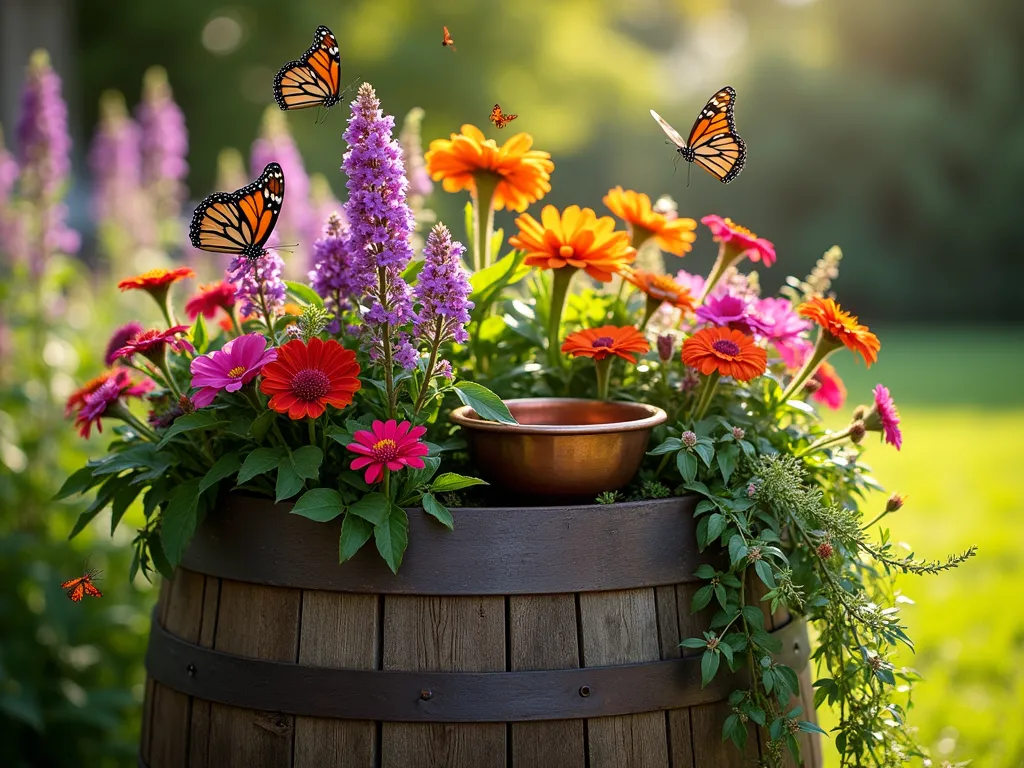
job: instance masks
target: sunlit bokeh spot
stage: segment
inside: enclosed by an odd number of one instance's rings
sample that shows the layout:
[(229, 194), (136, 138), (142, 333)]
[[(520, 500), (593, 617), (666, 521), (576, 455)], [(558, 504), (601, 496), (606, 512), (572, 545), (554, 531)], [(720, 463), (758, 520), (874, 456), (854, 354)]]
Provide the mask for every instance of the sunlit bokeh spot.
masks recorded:
[(231, 15), (220, 15), (211, 19), (204, 27), (201, 36), (202, 45), (212, 53), (219, 55), (227, 55), (236, 50), (241, 44), (244, 34), (244, 30), (240, 19)]

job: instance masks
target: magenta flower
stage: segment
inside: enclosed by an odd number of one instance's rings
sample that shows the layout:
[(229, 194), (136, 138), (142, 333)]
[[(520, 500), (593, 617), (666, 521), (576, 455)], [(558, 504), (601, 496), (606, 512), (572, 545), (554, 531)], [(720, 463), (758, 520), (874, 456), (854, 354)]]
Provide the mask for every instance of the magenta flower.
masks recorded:
[(277, 348), (267, 348), (267, 339), (260, 333), (252, 333), (235, 338), (226, 343), (222, 349), (194, 359), (191, 364), (191, 371), (193, 375), (191, 386), (200, 390), (191, 399), (198, 409), (208, 406), (220, 391), (235, 392), (255, 378), (265, 365), (277, 359)]
[(190, 329), (185, 325), (179, 325), (163, 331), (156, 329), (143, 332), (128, 340), (125, 345), (113, 353), (113, 359), (126, 358), (130, 360), (136, 353), (144, 355), (158, 366), (162, 364), (166, 350), (169, 348), (177, 352), (194, 351), (192, 344), (188, 341), (177, 337)]
[(699, 275), (689, 273), (684, 270), (679, 270), (674, 279), (676, 283), (688, 289), (691, 296), (697, 297), (701, 295), (703, 291), (705, 281), (703, 277)]
[(133, 321), (117, 329), (112, 335), (108, 343), (104, 358), (104, 361), (107, 366), (113, 365), (118, 358), (117, 352), (126, 346), (128, 342), (135, 338), (145, 330), (140, 323)]
[(789, 300), (781, 298), (764, 298), (755, 303), (753, 324), (755, 332), (774, 345), (788, 368), (797, 369), (803, 364), (808, 353), (813, 349), (813, 345), (804, 335), (810, 328), (812, 324), (795, 313)]
[(887, 388), (879, 383), (874, 390), (875, 402), (873, 408), (864, 421), (865, 427), (868, 431), (878, 431), (883, 432), (885, 441), (900, 451), (902, 443), (902, 434), (899, 427), (900, 419), (897, 408)]
[(815, 401), (823, 403), (832, 410), (839, 410), (845, 402), (847, 395), (847, 391), (843, 382), (832, 365), (824, 360), (814, 374), (813, 379), (818, 385), (818, 389), (813, 393), (812, 397)]
[(752, 301), (729, 293), (708, 297), (703, 305), (697, 308), (696, 313), (698, 320), (718, 326), (742, 331), (748, 335), (760, 329), (755, 314), (755, 306)]
[(723, 244), (726, 250), (740, 256), (745, 255), (753, 262), (762, 261), (766, 267), (770, 267), (776, 260), (774, 245), (768, 240), (758, 237), (748, 229), (734, 223), (728, 218), (723, 218), (716, 215), (702, 217), (701, 222), (710, 228), (715, 241)]
[(153, 383), (148, 380), (136, 384), (126, 370), (119, 370), (91, 392), (84, 395), (81, 405), (75, 419), (75, 425), (79, 427), (79, 434), (85, 438), (89, 438), (93, 424), (102, 433), (101, 417), (123, 417), (127, 412), (121, 400), (122, 397), (140, 397), (153, 388)]
[(365, 480), (368, 484), (377, 483), (383, 476), (384, 470), (397, 471), (405, 467), (424, 468), (422, 457), (427, 455), (428, 447), (418, 439), (427, 431), (422, 425), (413, 427), (407, 420), (397, 424), (394, 419), (383, 422), (375, 419), (370, 430), (359, 430), (353, 436), (355, 441), (347, 445), (347, 449), (359, 455), (351, 464), (353, 471), (366, 467)]

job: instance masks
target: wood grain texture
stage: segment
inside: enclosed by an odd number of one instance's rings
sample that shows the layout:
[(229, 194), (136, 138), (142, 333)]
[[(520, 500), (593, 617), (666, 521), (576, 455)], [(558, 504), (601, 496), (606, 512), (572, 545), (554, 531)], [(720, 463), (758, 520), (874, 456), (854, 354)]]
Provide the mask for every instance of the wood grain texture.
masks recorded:
[[(247, 657), (295, 662), (297, 654), (301, 593), (297, 590), (268, 587), (223, 580), (221, 586), (214, 649)], [(293, 730), (293, 716), (271, 712), (256, 712), (214, 703), (210, 709), (208, 764), (220, 768), (278, 768), (291, 765)]]
[[(147, 764), (151, 761), (150, 748), (153, 727), (152, 720), (156, 683), (147, 677), (144, 701), (140, 740), (140, 755)], [(160, 583), (158, 600), (155, 612), (156, 620), (163, 624), (166, 611), (167, 597), (169, 593), (170, 585), (168, 580), (161, 578)]]
[[(579, 633), (584, 666), (601, 666), (659, 659), (658, 628), (654, 590), (649, 588), (598, 593), (579, 594)], [(665, 715), (661, 711), (641, 714), (590, 719), (587, 723), (590, 768), (665, 768), (669, 766)]]
[[(575, 668), (579, 666), (579, 653), (575, 597), (571, 594), (558, 595), (512, 596), (508, 598), (509, 670), (538, 670)], [(584, 721), (579, 719), (532, 723), (515, 723), (511, 725), (512, 766), (557, 766), (561, 768), (585, 768)]]
[[(190, 724), (189, 755), (189, 768), (208, 768), (211, 705), (209, 701), (193, 697)], [(220, 593), (220, 579), (213, 577), (204, 577), (205, 581), (202, 616), (198, 644), (206, 648), (214, 648)]]
[[(694, 591), (699, 587), (698, 583), (671, 587), (660, 587), (655, 589), (655, 595), (658, 623), (658, 633), (660, 654), (663, 659), (677, 658), (682, 656), (679, 613), (681, 601), (688, 605)], [(665, 713), (668, 737), (669, 761), (672, 768), (693, 768), (692, 727), (689, 708), (670, 710)]]
[[(155, 683), (153, 687), (152, 719), (149, 756), (151, 768), (171, 768), (188, 764), (190, 724), (192, 704), (190, 697)], [(161, 601), (158, 612), (162, 625), (170, 632), (190, 642), (198, 642), (201, 626), (205, 577), (187, 570), (179, 569), (172, 580), (161, 587)]]
[[(500, 597), (423, 597), (387, 596), (384, 600), (383, 669), (451, 671), (500, 671), (505, 669), (505, 600)], [(506, 726), (502, 724), (435, 724), (383, 723), (382, 728), (382, 768), (506, 768)], [(429, 705), (430, 692), (425, 692), (424, 704)]]
[[(359, 595), (308, 590), (303, 593), (298, 663), (309, 666), (363, 669), (373, 670), (378, 668), (380, 661), (378, 657), (379, 596)], [(293, 768), (320, 768), (333, 765), (348, 766), (374, 766), (376, 759), (376, 726), (375, 722), (306, 717), (295, 717), (295, 740)]]

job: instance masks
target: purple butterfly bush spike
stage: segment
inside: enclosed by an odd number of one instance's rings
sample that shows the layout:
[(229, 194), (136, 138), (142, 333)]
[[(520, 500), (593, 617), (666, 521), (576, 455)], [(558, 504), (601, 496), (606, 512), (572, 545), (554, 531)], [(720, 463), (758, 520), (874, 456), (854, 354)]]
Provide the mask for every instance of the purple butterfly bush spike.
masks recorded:
[(337, 316), (342, 312), (353, 307), (374, 277), (370, 271), (363, 253), (353, 250), (350, 229), (338, 213), (329, 215), (321, 237), (314, 242), (313, 249), (315, 267), (309, 275), (312, 288), (325, 300), (325, 307)]
[(415, 333), (419, 340), (432, 345), (452, 340), (458, 343), (465, 343), (469, 337), (465, 327), (470, 319), (469, 311), (475, 306), (468, 298), (472, 291), (467, 273), (462, 265), (461, 257), (465, 249), (461, 243), (452, 240), (449, 230), (442, 224), (437, 224), (429, 233), (424, 251), (424, 267), (420, 273), (414, 293), (415, 298), (421, 307), (415, 326)]
[(137, 108), (136, 117), (141, 130), (142, 168), (142, 182), (149, 192), (161, 221), (178, 218), (183, 200), (188, 196), (185, 181), (189, 168), (187, 161), (189, 142), (187, 129), (183, 112), (174, 100), (166, 71), (161, 67), (155, 66), (148, 69), (144, 76), (142, 100)]
[(237, 285), (236, 298), (241, 302), (240, 313), (243, 318), (261, 314), (265, 311), (272, 316), (285, 305), (286, 287), (281, 277), (284, 264), (281, 258), (272, 250), (268, 250), (264, 255), (252, 263), (244, 256), (236, 257), (229, 266), (229, 279)]

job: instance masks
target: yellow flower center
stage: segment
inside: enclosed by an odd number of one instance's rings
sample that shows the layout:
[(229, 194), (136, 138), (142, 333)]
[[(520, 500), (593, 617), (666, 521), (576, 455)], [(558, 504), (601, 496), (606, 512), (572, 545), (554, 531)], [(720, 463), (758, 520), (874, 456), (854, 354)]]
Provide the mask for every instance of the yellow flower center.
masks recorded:
[(397, 445), (395, 441), (391, 439), (384, 438), (376, 442), (371, 449), (375, 460), (382, 463), (395, 460), (398, 455)]
[(574, 256), (574, 247), (567, 245), (562, 245), (559, 249), (559, 256), (564, 259), (568, 259)]
[(729, 218), (727, 216), (724, 220), (725, 224), (732, 230), (737, 233), (745, 235), (756, 240), (757, 235), (747, 228), (736, 224)]
[(228, 377), (233, 378), (238, 378), (242, 376), (246, 371), (245, 367), (241, 366), (236, 366), (228, 371)]

